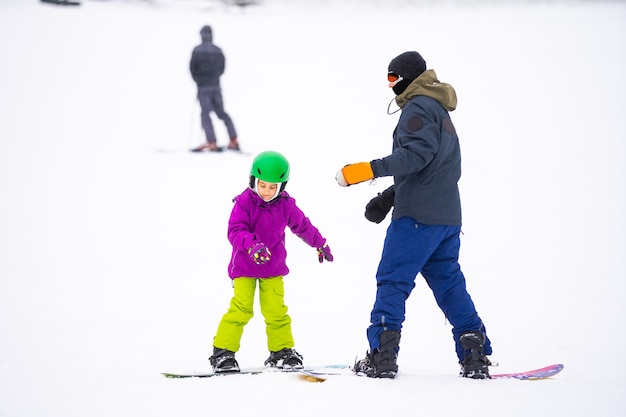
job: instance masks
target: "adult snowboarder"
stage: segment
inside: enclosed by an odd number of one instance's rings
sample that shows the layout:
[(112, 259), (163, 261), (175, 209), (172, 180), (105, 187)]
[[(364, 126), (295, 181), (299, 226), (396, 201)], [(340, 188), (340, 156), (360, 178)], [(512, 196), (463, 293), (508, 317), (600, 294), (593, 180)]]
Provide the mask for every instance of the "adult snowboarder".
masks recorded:
[(337, 172), (336, 177), (340, 186), (348, 186), (380, 177), (393, 176), (395, 184), (367, 203), (365, 215), (368, 220), (380, 223), (393, 206), (392, 220), (388, 228), (382, 255), (376, 275), (377, 292), (367, 333), (370, 349), (365, 358), (357, 361), (354, 368), (355, 372), (378, 378), (394, 378), (398, 370), (397, 361), (402, 324), (405, 318), (405, 303), (415, 285), (416, 277), (420, 272), (432, 290), (438, 304), (453, 327), (452, 331), (462, 376), (479, 379), (489, 378), (487, 356), (493, 351), (484, 326), (466, 289), (465, 279), (458, 263), (461, 225), (461, 206), (457, 182), (461, 174), (461, 157), (458, 137), (448, 112), (456, 109), (456, 94), (451, 85), (439, 81), (433, 69), (426, 70), (426, 63), (418, 52), (410, 51), (393, 58), (388, 67), (388, 82), (396, 95), (395, 100), (402, 111), (393, 136), (392, 154), (379, 159), (347, 165)]

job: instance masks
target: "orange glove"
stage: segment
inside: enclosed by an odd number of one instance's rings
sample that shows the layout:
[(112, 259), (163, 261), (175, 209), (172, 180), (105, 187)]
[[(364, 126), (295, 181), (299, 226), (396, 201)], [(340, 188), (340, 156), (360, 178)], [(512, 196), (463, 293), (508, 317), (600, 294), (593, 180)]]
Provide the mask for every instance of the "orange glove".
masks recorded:
[(358, 162), (360, 163), (350, 164), (345, 166), (337, 172), (336, 177), (337, 182), (341, 186), (347, 186), (359, 183), (373, 179), (374, 175), (371, 166), (369, 162)]

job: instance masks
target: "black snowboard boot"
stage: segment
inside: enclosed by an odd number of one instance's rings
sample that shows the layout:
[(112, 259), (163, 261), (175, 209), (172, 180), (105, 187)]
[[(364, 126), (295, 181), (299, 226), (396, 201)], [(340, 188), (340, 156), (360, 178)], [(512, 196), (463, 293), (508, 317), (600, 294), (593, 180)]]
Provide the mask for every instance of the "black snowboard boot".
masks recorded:
[(303, 356), (293, 349), (285, 348), (279, 351), (275, 351), (270, 352), (270, 357), (263, 363), (267, 366), (279, 368), (284, 369), (303, 369)]
[(353, 371), (358, 374), (365, 375), (374, 378), (393, 378), (397, 375), (398, 367), (396, 362), (399, 346), (400, 336), (400, 332), (395, 330), (387, 330), (380, 334), (380, 349), (374, 349), (373, 353), (368, 352), (365, 358), (357, 361), (353, 367)]
[[(488, 367), (490, 363), (489, 359), (485, 356), (484, 352), (485, 334), (479, 331), (464, 332), (460, 337), (460, 343), (466, 352), (466, 356), (460, 363), (461, 367), (460, 376), (475, 379), (490, 379), (490, 376)], [(467, 351), (470, 351), (468, 355)]]
[(215, 373), (235, 372), (239, 372), (240, 370), (239, 366), (235, 358), (235, 353), (231, 351), (224, 349), (220, 349), (214, 346), (213, 351), (213, 355), (209, 359), (211, 365)]

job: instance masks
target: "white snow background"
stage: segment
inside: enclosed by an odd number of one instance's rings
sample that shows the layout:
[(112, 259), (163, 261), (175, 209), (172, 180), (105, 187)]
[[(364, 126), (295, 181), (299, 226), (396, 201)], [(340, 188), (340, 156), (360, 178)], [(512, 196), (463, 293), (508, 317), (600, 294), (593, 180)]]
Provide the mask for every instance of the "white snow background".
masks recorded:
[[(624, 124), (626, 113), (626, 4), (622, 2), (550, 2), (270, 1), (243, 10), (200, 1), (84, 1), (80, 7), (58, 7), (33, 1), (2, 0), (0, 8), (0, 416), (318, 416), (322, 415), (623, 417), (626, 413), (626, 335), (626, 150)], [(269, 148), (286, 154), (293, 168), (287, 189), (327, 239), (336, 261), (320, 265), (313, 250), (287, 231), (290, 273), (286, 278), (286, 302), (290, 309), (296, 345), (308, 365), (351, 363), (367, 351), (365, 333), (375, 293), (375, 273), (389, 219), (377, 226), (363, 218), (364, 205), (391, 182), (389, 178), (341, 189), (333, 178), (341, 165), (387, 156), (398, 115), (385, 114), (392, 95), (385, 76), (389, 59), (407, 50), (419, 50), (441, 80), (453, 84), (460, 100), (452, 116), (461, 140), (464, 172), (460, 183), (464, 212), (461, 263), (470, 291), (493, 342), (496, 374), (565, 363), (565, 370), (553, 379), (535, 382), (507, 380), (477, 381), (459, 378), (450, 329), (421, 276), (408, 302), (396, 380), (339, 376), (317, 384), (300, 381), (294, 374), (270, 374), (185, 380), (165, 379), (159, 372), (207, 370), (212, 338), (233, 291), (226, 271), (230, 250), (225, 231), (233, 197), (246, 187), (252, 156)], [(227, 69), (222, 81), (225, 104), (238, 129), (241, 146), (251, 154), (192, 154), (186, 150), (202, 142), (194, 85), (188, 73), (188, 61), (203, 24), (213, 25), (215, 42), (227, 55)], [(263, 320), (257, 305), (256, 315), (246, 327), (238, 359), (242, 367), (259, 367), (268, 355)], [(215, 120), (220, 144), (228, 142), (223, 124)]]

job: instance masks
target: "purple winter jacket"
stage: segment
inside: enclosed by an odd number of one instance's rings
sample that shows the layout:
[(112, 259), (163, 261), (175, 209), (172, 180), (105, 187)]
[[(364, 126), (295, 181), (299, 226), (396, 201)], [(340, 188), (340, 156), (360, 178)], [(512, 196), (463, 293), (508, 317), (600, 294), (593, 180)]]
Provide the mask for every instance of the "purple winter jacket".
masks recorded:
[[(297, 206), (295, 200), (284, 191), (276, 198), (268, 203), (249, 188), (234, 199), (234, 204), (228, 224), (228, 238), (233, 248), (228, 270), (229, 278), (245, 277), (264, 278), (287, 275), (289, 271), (286, 263), (285, 232), (286, 227), (312, 247), (317, 248), (321, 247), (326, 241), (317, 229)], [(271, 252), (270, 260), (264, 264), (257, 265), (249, 256), (248, 249), (258, 242), (265, 244)]]

